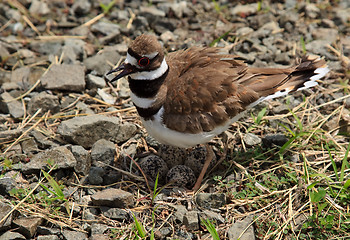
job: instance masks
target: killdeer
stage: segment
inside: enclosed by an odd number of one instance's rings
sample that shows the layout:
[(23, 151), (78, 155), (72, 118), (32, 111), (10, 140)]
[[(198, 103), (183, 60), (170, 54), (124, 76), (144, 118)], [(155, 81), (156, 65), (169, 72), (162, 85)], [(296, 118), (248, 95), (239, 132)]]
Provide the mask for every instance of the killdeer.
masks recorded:
[[(170, 53), (165, 56), (162, 46), (154, 35), (141, 35), (132, 42), (128, 49), (126, 59), (123, 64), (107, 73), (106, 76), (113, 74), (111, 82), (115, 81), (127, 75), (131, 92), (131, 98), (137, 110), (148, 133), (161, 143), (186, 148), (205, 143), (229, 128), (232, 123), (236, 121), (243, 115), (244, 111), (254, 106), (262, 101), (286, 95), (292, 92), (312, 87), (317, 85), (317, 80), (325, 76), (329, 70), (324, 60), (317, 57), (306, 57), (299, 60), (296, 66), (284, 69), (274, 68), (257, 68), (249, 67), (242, 61), (236, 59), (234, 55), (220, 54), (220, 48), (200, 47), (195, 47)], [(211, 159), (209, 155), (193, 189), (198, 190)], [(119, 72), (115, 77), (114, 72)]]

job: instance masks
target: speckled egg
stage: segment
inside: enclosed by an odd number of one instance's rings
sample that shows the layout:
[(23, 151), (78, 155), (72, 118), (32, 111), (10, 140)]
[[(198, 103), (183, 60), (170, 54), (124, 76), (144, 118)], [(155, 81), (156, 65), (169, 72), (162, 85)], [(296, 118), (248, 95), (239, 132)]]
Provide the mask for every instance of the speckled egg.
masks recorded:
[(194, 184), (196, 180), (196, 178), (192, 169), (184, 165), (178, 165), (169, 170), (169, 171), (167, 175), (167, 181), (173, 185), (181, 187), (184, 187), (191, 188)]
[(152, 154), (147, 156), (140, 159), (138, 163), (139, 163), (139, 165), (143, 171), (151, 180), (155, 181), (156, 178), (159, 171), (159, 180), (161, 181), (165, 180), (166, 175), (168, 171), (168, 169), (167, 165), (164, 160), (160, 157), (154, 154)]
[[(207, 151), (205, 146), (204, 146), (199, 145), (192, 149), (190, 149), (188, 150), (188, 154), (184, 165), (185, 165), (192, 169), (195, 175), (198, 176), (200, 173), (203, 167), (207, 155)], [(208, 169), (210, 169), (214, 166), (216, 162), (216, 158), (215, 154), (213, 154), (213, 158), (209, 165)]]
[(169, 169), (170, 169), (175, 166), (179, 165), (183, 165), (185, 160), (187, 156), (186, 149), (180, 148), (162, 144), (159, 149), (158, 152), (159, 156), (164, 159)]

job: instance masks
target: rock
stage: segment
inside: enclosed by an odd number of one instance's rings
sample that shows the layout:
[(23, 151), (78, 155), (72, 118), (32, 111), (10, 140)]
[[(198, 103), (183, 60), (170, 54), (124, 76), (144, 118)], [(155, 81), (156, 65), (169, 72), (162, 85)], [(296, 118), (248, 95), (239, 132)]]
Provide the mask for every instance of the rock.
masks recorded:
[(96, 141), (100, 139), (104, 139), (109, 140), (114, 138), (118, 135), (119, 129), (119, 118), (115, 117), (109, 117), (101, 115), (89, 115), (91, 116), (77, 117), (61, 122), (57, 130), (57, 132), (61, 135), (68, 141), (75, 144), (80, 145), (86, 149), (91, 147)]
[(183, 223), (185, 214), (188, 212), (185, 206), (181, 205), (175, 205), (174, 208), (176, 209), (176, 213), (175, 211), (174, 216), (177, 221), (178, 222), (182, 225)]
[(23, 218), (20, 218), (13, 221), (13, 224), (18, 228), (18, 232), (19, 232), (22, 234), (27, 238), (29, 238), (33, 237), (36, 231), (38, 226), (43, 222), (43, 219), (39, 217), (27, 217)]
[[(253, 216), (251, 215), (240, 221), (237, 221), (229, 228), (227, 233), (230, 240), (235, 240), (239, 238), (241, 240), (255, 240), (254, 228), (253, 225), (250, 225), (253, 220)], [(245, 231), (241, 237), (240, 236), (243, 231)], [(246, 231), (245, 229), (248, 227), (248, 228)]]
[(184, 165), (177, 165), (168, 171), (167, 176), (167, 181), (173, 185), (177, 186), (181, 186), (192, 187), (194, 184), (196, 179), (192, 169)]
[(62, 49), (63, 55), (62, 62), (66, 64), (79, 64), (80, 62), (81, 61), (87, 57), (87, 54), (85, 50), (87, 44), (83, 40), (77, 39), (71, 39), (67, 38), (64, 43), (64, 45)]
[(309, 3), (307, 4), (306, 4), (304, 8), (305, 14), (308, 17), (313, 19), (317, 18), (320, 13), (320, 9), (314, 4), (313, 3)]
[(291, 61), (290, 57), (289, 57), (288, 53), (284, 53), (286, 52), (282, 53), (276, 54), (275, 61), (277, 63), (285, 65), (289, 65)]
[(80, 101), (76, 104), (75, 108), (76, 107), (80, 112), (80, 113), (84, 113), (88, 115), (93, 115), (95, 114), (93, 110), (91, 109), (90, 108), (88, 105)]
[(240, 4), (231, 9), (230, 11), (232, 15), (236, 15), (247, 16), (252, 15), (256, 13), (258, 9), (258, 5), (257, 3), (253, 3), (253, 4), (240, 5)]
[(60, 233), (61, 232), (59, 228), (52, 227), (38, 226), (37, 231), (38, 234), (45, 235), (59, 235)]
[(4, 177), (0, 178), (0, 195), (6, 196), (4, 195), (10, 195), (9, 191), (10, 192), (13, 189), (17, 187), (16, 183), (14, 179), (9, 177)]
[(312, 35), (315, 40), (317, 40), (317, 39), (326, 41), (330, 44), (334, 43), (337, 39), (338, 37), (337, 32), (338, 34), (338, 30), (330, 28), (317, 28), (312, 31)]
[(31, 69), (30, 67), (19, 67), (21, 68), (16, 68), (11, 74), (11, 82), (14, 83), (22, 83), (23, 81), (27, 81), (27, 78), (28, 80), (30, 75)]
[(173, 41), (177, 38), (176, 37), (172, 32), (168, 31), (164, 32), (160, 35), (160, 37), (161, 41), (165, 43), (170, 42), (168, 41)]
[(39, 151), (39, 150), (35, 141), (34, 138), (31, 137), (26, 139), (22, 141), (21, 140), (21, 144), (20, 142), (22, 149), (23, 153), (30, 156), (31, 154), (36, 153)]
[(14, 129), (10, 130), (0, 131), (0, 137), (1, 141), (6, 142), (10, 141), (17, 138), (22, 134), (23, 130), (21, 129)]
[(267, 148), (271, 148), (275, 145), (279, 146), (283, 146), (289, 140), (285, 135), (281, 134), (269, 134), (271, 135), (267, 135), (263, 138), (262, 139), (263, 147)]
[(48, 139), (50, 137), (47, 137), (42, 133), (34, 129), (30, 134), (34, 137), (35, 140), (38, 145), (38, 147), (42, 149), (46, 149), (54, 147), (56, 147), (59, 145), (54, 142)]
[(44, 89), (55, 90), (78, 91), (83, 91), (85, 88), (85, 69), (83, 66), (75, 64), (76, 65), (60, 64), (54, 64), (45, 75), (43, 75), (41, 79), (42, 85), (46, 88)]
[(38, 237), (37, 235), (37, 240), (59, 240), (59, 237), (56, 235), (39, 235)]
[[(198, 176), (202, 170), (203, 167), (207, 156), (207, 150), (205, 146), (199, 145), (194, 148), (190, 149), (189, 148), (189, 152), (185, 161), (184, 165), (187, 166), (192, 169), (196, 177), (197, 176)], [(209, 168), (210, 169), (215, 166), (216, 160), (216, 156), (214, 152), (213, 153), (213, 158), (210, 163)]]
[(62, 229), (62, 234), (65, 240), (75, 240), (79, 239), (84, 240), (86, 239), (87, 240), (88, 238), (87, 234), (82, 232), (77, 231), (73, 231), (64, 229), (63, 231)]
[(109, 63), (114, 64), (115, 64), (119, 61), (120, 57), (119, 53), (115, 51), (101, 51), (95, 55), (84, 60), (84, 64), (88, 70), (95, 71), (100, 76), (104, 76), (111, 68), (109, 64)]
[[(0, 219), (2, 219), (12, 210), (12, 206), (8, 204), (1, 201), (0, 202)], [(13, 213), (11, 213), (4, 222), (0, 224), (0, 232), (3, 232), (7, 230), (11, 227), (11, 225), (13, 218)], [(0, 235), (0, 239), (5, 239), (1, 237)], [(1, 195), (3, 196), (2, 192)]]
[(33, 115), (40, 107), (42, 110), (39, 115), (43, 115), (47, 112), (50, 111), (51, 114), (55, 114), (55, 113), (59, 112), (60, 108), (59, 104), (59, 100), (57, 96), (44, 92), (40, 92), (40, 93), (34, 96), (29, 102), (27, 108), (28, 106), (28, 112)]
[(245, 36), (250, 34), (250, 33), (254, 32), (254, 29), (253, 29), (249, 27), (244, 27), (237, 29), (236, 34), (236, 35), (242, 37), (240, 36)]
[(100, 234), (104, 234), (110, 227), (107, 225), (98, 223), (94, 223), (92, 224), (91, 225), (91, 234), (92, 236)]
[(91, 198), (93, 205), (98, 206), (104, 206), (120, 208), (129, 208), (134, 206), (134, 201), (133, 196), (131, 193), (124, 191), (120, 189), (113, 188), (109, 188), (100, 191), (91, 196)]
[(90, 12), (91, 6), (92, 5), (90, 1), (86, 0), (75, 0), (71, 8), (75, 15), (79, 16), (88, 14)]
[(61, 169), (72, 168), (76, 166), (77, 162), (70, 150), (66, 147), (64, 146), (60, 146), (45, 151), (37, 154), (32, 157), (29, 162), (20, 166), (21, 171), (26, 174), (28, 174), (38, 172), (42, 169), (47, 170), (48, 168), (48, 160), (52, 161), (56, 166), (57, 169)]
[(225, 220), (219, 213), (215, 212), (205, 209), (204, 211), (199, 213), (200, 219), (205, 219), (203, 220), (208, 219), (212, 221), (213, 220), (218, 224), (214, 224), (216, 225), (221, 224), (226, 222)]
[(119, 129), (118, 134), (116, 134), (114, 138), (112, 140), (116, 142), (117, 143), (122, 143), (128, 140), (134, 136), (136, 131), (137, 131), (137, 128), (135, 124), (127, 122), (123, 122), (125, 123), (119, 125)]
[(28, 239), (21, 234), (17, 232), (7, 231), (9, 232), (6, 232), (0, 236), (0, 240), (20, 240), (24, 239), (23, 240)]
[(139, 165), (142, 170), (152, 181), (156, 180), (158, 173), (159, 175), (159, 179), (160, 181), (164, 181), (168, 172), (168, 168), (167, 165), (163, 159), (156, 155), (152, 154), (147, 156), (140, 159), (139, 160)]
[(119, 222), (126, 222), (130, 220), (130, 214), (125, 210), (119, 208), (115, 208), (101, 207), (102, 213), (105, 217), (116, 220)]
[(198, 212), (196, 211), (188, 211), (184, 216), (183, 222), (186, 227), (187, 230), (191, 231), (195, 231), (199, 229), (199, 223)]
[(95, 235), (91, 235), (89, 238), (89, 240), (110, 240), (110, 239), (107, 235), (103, 234), (93, 234)]
[(29, 44), (31, 50), (38, 53), (45, 55), (60, 56), (62, 52), (62, 41), (34, 41)]
[(51, 12), (46, 2), (44, 1), (37, 0), (33, 0), (32, 2), (31, 0), (31, 4), (29, 8), (29, 12), (34, 15), (46, 15), (50, 13)]
[(244, 141), (247, 146), (252, 146), (260, 144), (262, 142), (261, 138), (260, 138), (254, 134), (250, 133), (248, 133), (244, 135), (243, 138)]
[(99, 167), (91, 167), (91, 168), (89, 172), (88, 179), (90, 184), (93, 185), (102, 185), (103, 181), (103, 177), (105, 174), (105, 170), (103, 168)]
[(87, 87), (88, 89), (97, 88), (102, 88), (106, 87), (106, 83), (104, 79), (100, 77), (90, 74), (88, 74), (87, 77)]
[(183, 165), (187, 157), (187, 153), (185, 149), (168, 145), (161, 144), (159, 150), (158, 149), (158, 154), (166, 163), (169, 169), (173, 168), (175, 166), (179, 165)]
[(14, 118), (19, 118), (23, 117), (24, 113), (24, 109), (21, 102), (16, 100), (7, 92), (4, 92), (0, 94), (0, 112), (3, 113), (8, 113)]
[(101, 33), (105, 35), (113, 35), (120, 34), (120, 29), (118, 25), (113, 23), (101, 21), (98, 21), (96, 24), (92, 25), (91, 29), (93, 32), (97, 32)]
[(82, 146), (75, 145), (70, 147), (70, 149), (77, 162), (75, 167), (74, 168), (75, 172), (79, 174), (86, 175), (89, 173), (91, 165), (91, 158), (88, 151), (83, 148)]
[(114, 144), (114, 143), (104, 139), (100, 139), (94, 143), (91, 149), (91, 159), (93, 164), (98, 165), (98, 162), (102, 162), (109, 165), (113, 163), (115, 154), (116, 154), (116, 148)]
[(149, 6), (145, 7), (144, 6), (140, 6), (140, 15), (144, 15), (143, 16), (150, 14), (148, 15), (152, 15), (153, 19), (155, 17), (165, 17), (165, 12), (153, 6)]
[(198, 193), (196, 197), (196, 202), (199, 206), (203, 208), (210, 209), (214, 208), (217, 209), (225, 205), (226, 203), (226, 195), (223, 193)]

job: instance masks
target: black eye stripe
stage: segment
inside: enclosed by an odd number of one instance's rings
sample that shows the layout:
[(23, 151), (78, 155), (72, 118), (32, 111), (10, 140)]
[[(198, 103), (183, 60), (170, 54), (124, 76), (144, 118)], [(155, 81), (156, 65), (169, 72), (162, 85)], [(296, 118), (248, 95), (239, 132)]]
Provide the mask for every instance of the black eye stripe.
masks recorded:
[[(140, 55), (135, 52), (130, 48), (129, 48), (127, 52), (130, 56), (134, 57), (137, 61), (138, 62), (144, 57)], [(154, 60), (158, 57), (159, 53), (157, 53), (157, 55), (151, 59), (150, 58), (150, 63), (148, 64), (152, 64)]]

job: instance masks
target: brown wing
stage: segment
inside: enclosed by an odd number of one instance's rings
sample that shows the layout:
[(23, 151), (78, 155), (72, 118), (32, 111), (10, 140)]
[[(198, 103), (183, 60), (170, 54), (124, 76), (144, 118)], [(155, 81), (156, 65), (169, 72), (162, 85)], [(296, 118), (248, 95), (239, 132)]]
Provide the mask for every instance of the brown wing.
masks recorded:
[[(164, 105), (165, 116), (163, 120), (168, 127), (174, 130), (192, 133), (197, 133), (203, 131), (211, 131), (216, 126), (224, 124), (226, 121), (245, 109), (245, 107), (259, 98), (258, 94), (238, 82), (241, 77), (246, 74), (247, 67), (243, 62), (235, 61), (231, 56), (221, 55), (217, 54), (218, 49), (212, 48), (192, 48), (185, 51), (180, 51), (168, 56), (168, 62), (170, 69), (168, 76), (167, 87), (167, 96)], [(219, 59), (227, 59), (225, 62)]]

